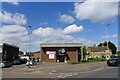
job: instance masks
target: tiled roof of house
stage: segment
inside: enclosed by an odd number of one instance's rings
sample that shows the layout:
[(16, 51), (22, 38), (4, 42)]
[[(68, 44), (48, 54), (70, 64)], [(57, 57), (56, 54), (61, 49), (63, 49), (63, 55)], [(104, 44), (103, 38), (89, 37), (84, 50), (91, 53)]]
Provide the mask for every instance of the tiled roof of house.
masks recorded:
[(91, 51), (92, 52), (102, 52), (108, 49), (107, 48), (106, 46), (91, 46), (93, 47), (88, 47)]

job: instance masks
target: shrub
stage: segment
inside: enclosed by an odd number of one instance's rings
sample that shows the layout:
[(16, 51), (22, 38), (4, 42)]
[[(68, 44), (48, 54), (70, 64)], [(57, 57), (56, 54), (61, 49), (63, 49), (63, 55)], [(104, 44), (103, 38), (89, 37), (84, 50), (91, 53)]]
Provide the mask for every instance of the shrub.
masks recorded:
[(106, 59), (105, 58), (101, 58), (100, 62), (101, 61), (106, 61)]
[(95, 58), (88, 58), (88, 60), (93, 60)]
[(89, 57), (88, 62), (92, 62), (101, 61), (105, 61), (107, 59), (103, 58), (90, 58)]
[(79, 62), (88, 62), (88, 60), (82, 60)]

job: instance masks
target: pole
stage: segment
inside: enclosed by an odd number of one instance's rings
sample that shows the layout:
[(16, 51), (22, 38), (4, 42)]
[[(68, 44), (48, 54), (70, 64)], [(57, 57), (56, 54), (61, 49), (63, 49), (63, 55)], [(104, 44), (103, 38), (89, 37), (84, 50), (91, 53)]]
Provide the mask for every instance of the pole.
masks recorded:
[(32, 28), (31, 30), (32, 26), (29, 26), (30, 30), (30, 43), (29, 54), (29, 62), (28, 66), (30, 69), (31, 65), (30, 63), (30, 59), (31, 47), (31, 38)]
[(107, 37), (108, 33), (107, 29), (108, 31), (108, 26), (111, 24), (107, 24), (105, 27), (105, 31), (106, 37), (107, 46), (107, 50), (109, 50), (108, 45)]
[(108, 26), (111, 24), (107, 24), (105, 27), (105, 31), (106, 37), (107, 49), (107, 53), (109, 53), (108, 41), (107, 40), (108, 30), (107, 32), (108, 28)]
[(107, 26), (105, 26), (105, 31), (106, 37), (107, 49), (108, 51), (108, 47), (107, 36)]

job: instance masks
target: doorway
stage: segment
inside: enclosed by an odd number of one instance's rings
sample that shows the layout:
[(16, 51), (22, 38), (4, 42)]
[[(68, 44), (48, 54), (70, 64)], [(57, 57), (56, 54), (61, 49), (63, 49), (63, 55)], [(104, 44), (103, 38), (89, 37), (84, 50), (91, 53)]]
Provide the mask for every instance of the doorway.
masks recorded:
[(67, 57), (66, 50), (63, 48), (61, 48), (57, 50), (56, 59), (57, 62), (66, 62), (67, 61)]
[(57, 58), (58, 62), (65, 62), (65, 56), (63, 55), (57, 55)]

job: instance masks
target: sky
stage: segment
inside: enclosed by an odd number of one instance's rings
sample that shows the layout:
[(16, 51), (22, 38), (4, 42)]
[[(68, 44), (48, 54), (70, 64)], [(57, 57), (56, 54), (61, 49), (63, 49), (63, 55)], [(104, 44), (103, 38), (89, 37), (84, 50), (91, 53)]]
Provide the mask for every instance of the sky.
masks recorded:
[[(1, 39), (0, 43), (5, 43), (14, 44), (20, 47), (20, 50), (25, 51), (36, 51), (40, 50), (40, 43), (82, 43), (87, 46), (93, 46), (94, 44), (98, 45), (101, 41), (102, 42), (106, 41), (106, 37), (107, 37), (107, 41), (111, 41), (112, 42), (117, 46), (118, 46), (118, 3), (116, 2), (94, 2), (94, 0), (86, 0), (82, 3), (78, 2), (18, 2), (14, 0), (11, 2), (3, 2), (2, 5), (2, 9), (0, 13), (0, 22), (2, 22), (2, 26), (0, 28), (0, 39)], [(105, 31), (105, 30), (107, 30), (107, 35)], [(32, 27), (30, 29), (29, 25), (30, 26)], [(31, 44), (31, 49), (30, 46), (30, 42)]]

